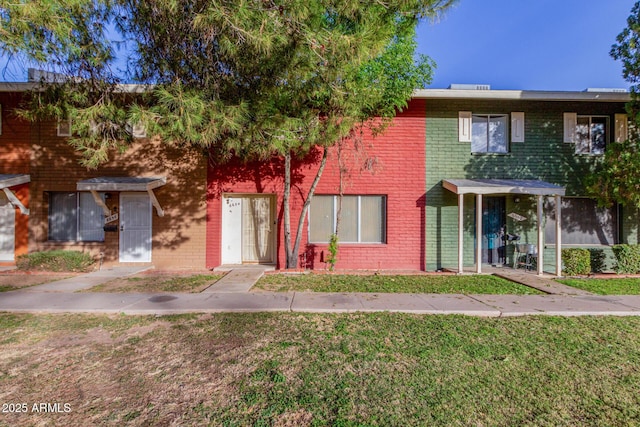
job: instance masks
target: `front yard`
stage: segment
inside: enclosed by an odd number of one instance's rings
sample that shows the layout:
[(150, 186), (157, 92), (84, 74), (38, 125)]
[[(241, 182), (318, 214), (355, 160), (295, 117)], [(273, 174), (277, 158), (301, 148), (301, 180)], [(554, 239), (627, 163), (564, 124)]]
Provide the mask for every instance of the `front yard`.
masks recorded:
[(512, 282), (495, 276), (485, 275), (471, 275), (467, 276), (447, 275), (367, 275), (325, 274), (308, 273), (299, 275), (283, 274), (266, 274), (255, 284), (254, 289), (280, 292), (293, 291), (338, 292), (410, 293), (487, 294), (519, 294), (523, 295), (544, 294), (535, 289)]
[(557, 281), (563, 284), (598, 294), (603, 295), (636, 295), (640, 294), (640, 278), (589, 278), (579, 279), (573, 278), (561, 279), (557, 279)]
[[(393, 313), (324, 315), (318, 314), (262, 313), (170, 316), (162, 317), (0, 314), (0, 387), (4, 412), (0, 414), (0, 425), (13, 426), (40, 425), (177, 425), (370, 426), (409, 425), (512, 426), (639, 425), (640, 412), (640, 318), (596, 317), (559, 318), (545, 316), (491, 319), (456, 316), (424, 316)], [(34, 403), (59, 404), (57, 413), (34, 412)], [(16, 404), (26, 403), (27, 413), (15, 413)]]

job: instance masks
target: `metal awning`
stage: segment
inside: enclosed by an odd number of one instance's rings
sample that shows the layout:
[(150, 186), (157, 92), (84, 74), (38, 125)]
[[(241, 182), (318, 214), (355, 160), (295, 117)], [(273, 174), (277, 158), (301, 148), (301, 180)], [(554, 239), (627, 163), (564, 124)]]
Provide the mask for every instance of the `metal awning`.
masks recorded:
[(502, 179), (445, 179), (443, 182), (443, 187), (456, 194), (481, 194), (485, 195), (492, 194), (510, 194), (531, 195), (554, 196), (565, 196), (565, 188), (557, 185), (542, 181), (536, 180)]
[(166, 177), (98, 177), (77, 182), (77, 191), (146, 191), (155, 189), (166, 184)]
[(166, 184), (166, 177), (97, 177), (77, 182), (77, 191), (90, 191), (95, 199), (96, 203), (102, 207), (106, 216), (110, 215), (110, 211), (106, 205), (96, 192), (114, 191), (123, 192), (129, 191), (134, 192), (141, 191), (146, 191), (149, 195), (152, 203), (160, 217), (164, 216), (164, 212), (159, 203), (152, 189), (160, 187)]
[(17, 206), (24, 215), (29, 215), (29, 211), (15, 195), (10, 189), (10, 187), (28, 183), (30, 182), (30, 175), (26, 174), (0, 174), (0, 187), (3, 191), (12, 205)]

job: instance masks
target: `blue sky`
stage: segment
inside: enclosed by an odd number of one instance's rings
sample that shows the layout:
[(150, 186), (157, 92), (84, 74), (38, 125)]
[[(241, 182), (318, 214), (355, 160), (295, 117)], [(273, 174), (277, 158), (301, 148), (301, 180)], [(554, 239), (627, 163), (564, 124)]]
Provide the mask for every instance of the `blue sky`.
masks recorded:
[(617, 35), (626, 27), (626, 20), (635, 2), (630, 0), (459, 0), (438, 22), (421, 24), (418, 29), (418, 51), (431, 57), (437, 64), (431, 88), (446, 88), (452, 83), (490, 84), (492, 89), (555, 90), (583, 90), (588, 87), (629, 88), (622, 76), (622, 65), (608, 55)]
[[(583, 90), (588, 87), (629, 88), (622, 76), (622, 66), (608, 55), (617, 35), (622, 31), (635, 0), (460, 0), (437, 22), (423, 22), (418, 29), (418, 52), (426, 54), (435, 60), (437, 64), (431, 88), (446, 88), (452, 83), (467, 83), (490, 84), (493, 89), (558, 90)], [(14, 65), (4, 69), (6, 58), (0, 58), (0, 81), (26, 81), (26, 71)]]

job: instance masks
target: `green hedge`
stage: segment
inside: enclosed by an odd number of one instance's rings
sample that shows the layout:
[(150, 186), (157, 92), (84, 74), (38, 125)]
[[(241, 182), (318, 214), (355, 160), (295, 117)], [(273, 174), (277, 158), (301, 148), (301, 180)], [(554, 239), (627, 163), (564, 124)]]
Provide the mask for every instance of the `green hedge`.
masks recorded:
[(612, 248), (617, 263), (614, 269), (617, 273), (628, 274), (632, 274), (640, 272), (640, 245), (635, 245), (621, 244), (619, 245), (614, 245)]
[(563, 273), (568, 276), (587, 275), (591, 273), (591, 255), (590, 250), (577, 248), (562, 249), (562, 260), (564, 267)]
[(18, 256), (16, 260), (16, 265), (19, 270), (37, 270), (59, 272), (84, 272), (90, 270), (95, 261), (90, 254), (77, 251), (55, 250), (50, 251), (36, 252), (24, 255)]

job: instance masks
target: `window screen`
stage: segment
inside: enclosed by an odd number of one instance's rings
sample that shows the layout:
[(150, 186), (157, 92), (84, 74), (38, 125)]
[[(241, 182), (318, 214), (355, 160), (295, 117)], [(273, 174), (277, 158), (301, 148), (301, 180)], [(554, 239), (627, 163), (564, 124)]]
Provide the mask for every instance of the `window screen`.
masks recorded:
[[(563, 198), (561, 209), (561, 236), (563, 245), (612, 245), (618, 243), (618, 222), (617, 207), (607, 208), (598, 207), (594, 200), (585, 198)], [(556, 224), (555, 211), (555, 200), (549, 199), (545, 204), (546, 223), (545, 228), (545, 241), (552, 244), (556, 242), (555, 229)]]

